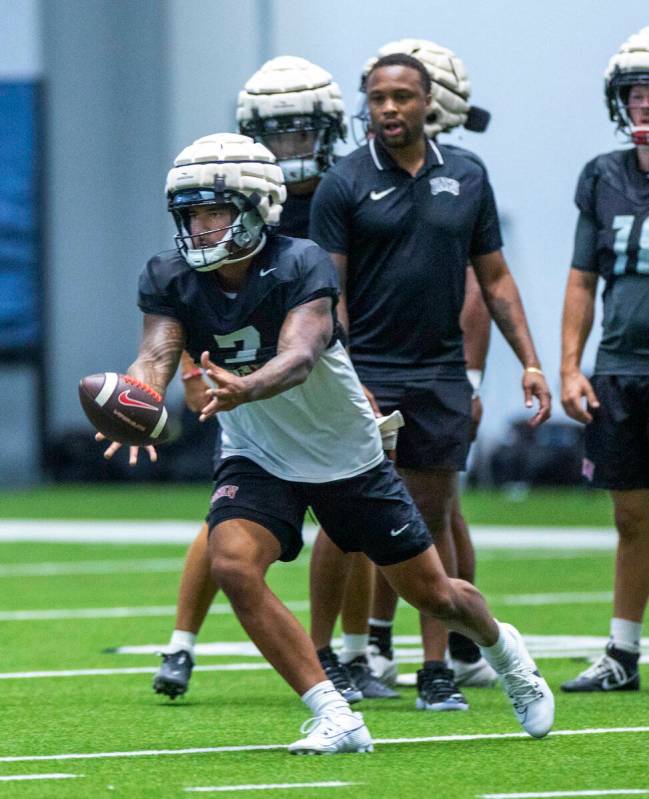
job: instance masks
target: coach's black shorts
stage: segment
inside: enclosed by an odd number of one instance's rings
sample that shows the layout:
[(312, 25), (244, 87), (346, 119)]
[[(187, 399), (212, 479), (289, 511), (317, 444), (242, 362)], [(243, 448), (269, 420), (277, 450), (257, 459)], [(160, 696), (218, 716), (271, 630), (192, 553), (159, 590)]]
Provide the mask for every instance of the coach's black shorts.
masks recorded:
[(396, 409), (400, 410), (404, 418), (405, 426), (399, 430), (396, 454), (396, 465), (400, 467), (423, 470), (434, 469), (461, 471), (465, 469), (470, 444), (472, 388), (467, 379), (436, 378), (393, 384), (365, 382), (366, 387), (373, 393), (382, 412), (387, 415)]
[(391, 463), (386, 459), (377, 466), (356, 477), (325, 483), (302, 483), (283, 480), (270, 474), (251, 460), (239, 456), (222, 459), (215, 473), (215, 486), (207, 519), (209, 529), (226, 520), (240, 518), (256, 522), (272, 532), (281, 544), (281, 560), (290, 561), (296, 558), (302, 546), (301, 531), (306, 510), (310, 506), (333, 542), (344, 552), (363, 551), (378, 565), (388, 565), (405, 561), (425, 551), (434, 541), (414, 503)]
[(585, 427), (585, 441), (586, 457), (583, 470), (585, 476), (593, 486), (613, 490), (649, 489), (649, 375), (604, 375), (594, 375), (591, 382), (601, 407), (597, 409), (589, 408), (594, 420)]

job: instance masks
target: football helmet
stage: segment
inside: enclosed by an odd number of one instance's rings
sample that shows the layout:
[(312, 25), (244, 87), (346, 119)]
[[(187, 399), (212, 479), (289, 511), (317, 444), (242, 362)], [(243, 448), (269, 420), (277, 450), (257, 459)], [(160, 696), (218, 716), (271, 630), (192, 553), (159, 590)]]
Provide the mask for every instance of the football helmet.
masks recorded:
[(383, 45), (379, 50), (377, 56), (372, 57), (365, 63), (362, 74), (358, 110), (354, 117), (354, 134), (358, 143), (358, 122), (364, 130), (361, 138), (365, 138), (369, 125), (365, 83), (370, 70), (379, 58), (394, 53), (403, 53), (413, 56), (423, 63), (431, 79), (431, 102), (425, 126), (425, 134), (430, 138), (461, 125), (467, 129), (477, 132), (484, 132), (489, 122), (491, 114), (483, 109), (469, 104), (471, 89), (466, 67), (461, 59), (451, 50), (433, 42), (421, 39), (406, 38)]
[(345, 139), (346, 129), (341, 91), (328, 72), (305, 59), (291, 56), (281, 56), (266, 62), (248, 81), (238, 97), (237, 118), (240, 132), (262, 142), (275, 154), (284, 174), (286, 183), (297, 183), (323, 174), (333, 162), (334, 145), (338, 139)]
[(617, 124), (617, 129), (626, 134), (635, 145), (649, 145), (649, 125), (635, 125), (630, 116), (628, 106), (628, 98), (631, 87), (635, 85), (649, 85), (649, 27), (645, 27), (628, 39), (610, 60), (605, 75), (605, 96), (610, 118)]
[[(179, 153), (167, 176), (166, 189), (169, 210), (173, 216), (178, 232), (174, 238), (178, 249), (189, 266), (199, 271), (211, 271), (224, 265), (241, 261), (262, 249), (266, 240), (264, 230), (267, 225), (278, 225), (286, 192), (282, 172), (273, 154), (262, 144), (242, 135), (226, 133), (219, 133), (200, 138)], [(213, 233), (225, 231), (220, 241), (212, 246), (196, 247), (196, 235), (192, 236), (190, 226), (192, 208), (206, 205), (231, 205), (233, 221), (224, 228), (204, 232)]]

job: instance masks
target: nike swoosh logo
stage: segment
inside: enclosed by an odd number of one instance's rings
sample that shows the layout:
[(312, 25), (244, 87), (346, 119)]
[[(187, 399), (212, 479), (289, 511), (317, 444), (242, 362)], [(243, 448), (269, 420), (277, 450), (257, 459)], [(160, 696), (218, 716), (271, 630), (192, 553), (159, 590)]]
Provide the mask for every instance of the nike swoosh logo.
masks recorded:
[(157, 411), (159, 407), (131, 398), (130, 395), (130, 390), (127, 390), (120, 393), (118, 397), (118, 402), (123, 405), (128, 406), (142, 408)]
[(409, 527), (409, 523), (407, 523), (407, 524), (397, 530), (391, 530), (390, 534), (391, 534), (392, 537), (398, 536), (400, 534)]
[(262, 268), (259, 273), (260, 276), (263, 277), (275, 270), (278, 268), (276, 267), (265, 270), (265, 269)]
[(632, 678), (628, 677), (621, 681), (617, 681), (611, 682), (610, 678), (607, 675), (602, 682), (602, 688), (604, 691), (613, 690), (620, 688), (630, 682)]
[(382, 191), (373, 191), (370, 193), (370, 197), (373, 201), (377, 201), (383, 198), (389, 194), (396, 189), (396, 187), (392, 187)]

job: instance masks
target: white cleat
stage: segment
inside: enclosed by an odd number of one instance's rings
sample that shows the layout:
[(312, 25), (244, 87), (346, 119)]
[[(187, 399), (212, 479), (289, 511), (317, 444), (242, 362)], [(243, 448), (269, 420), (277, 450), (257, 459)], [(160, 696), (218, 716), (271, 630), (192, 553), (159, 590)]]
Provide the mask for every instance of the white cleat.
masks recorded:
[(378, 647), (372, 644), (367, 647), (367, 658), (372, 674), (388, 686), (394, 687), (397, 682), (398, 669), (396, 660), (388, 658), (381, 654)]
[(484, 658), (480, 658), (477, 662), (469, 663), (455, 659), (449, 659), (449, 667), (454, 671), (455, 677), (455, 685), (465, 687), (489, 687), (494, 685), (498, 679), (498, 675), (495, 671)]
[(554, 697), (547, 683), (540, 675), (534, 661), (528, 652), (522, 637), (516, 628), (509, 624), (501, 624), (501, 629), (512, 639), (517, 651), (510, 661), (507, 671), (499, 673), (501, 684), (513, 707), (516, 716), (525, 731), (534, 738), (542, 738), (550, 732), (554, 721)]
[(357, 752), (362, 753), (373, 751), (373, 743), (369, 732), (365, 724), (361, 713), (345, 710), (329, 713), (307, 720), (301, 727), (301, 732), (305, 733), (305, 737), (289, 745), (288, 749), (289, 753), (301, 755), (347, 753)]

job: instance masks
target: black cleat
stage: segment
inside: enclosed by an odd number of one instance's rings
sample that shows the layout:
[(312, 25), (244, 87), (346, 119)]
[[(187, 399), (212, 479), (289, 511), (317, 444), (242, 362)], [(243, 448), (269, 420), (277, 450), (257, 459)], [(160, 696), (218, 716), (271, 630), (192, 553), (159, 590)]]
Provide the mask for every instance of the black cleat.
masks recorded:
[(366, 658), (362, 655), (345, 664), (353, 684), (362, 692), (363, 698), (370, 699), (392, 699), (399, 698), (399, 693), (385, 684), (373, 674)]
[(325, 647), (317, 651), (320, 662), (326, 676), (333, 684), (338, 691), (349, 704), (357, 703), (363, 699), (363, 694), (355, 685), (346, 667), (340, 663), (336, 654), (330, 647)]
[(609, 647), (606, 652), (602, 655), (589, 667), (572, 680), (566, 682), (561, 685), (561, 690), (570, 693), (625, 691), (637, 691), (641, 688), (637, 663), (640, 656), (634, 656), (629, 653), (622, 653), (625, 663), (621, 662), (622, 658), (618, 659), (614, 654), (618, 652)]
[(442, 667), (438, 668), (428, 668), (420, 669), (417, 673), (417, 684), (418, 696), (416, 702), (416, 708), (421, 710), (444, 711), (461, 711), (468, 710), (469, 706), (466, 699), (456, 686), (454, 679), (454, 672), (450, 669)]
[(186, 693), (194, 664), (191, 654), (184, 649), (170, 654), (162, 654), (163, 661), (153, 680), (153, 688), (156, 693), (165, 695), (173, 699)]

